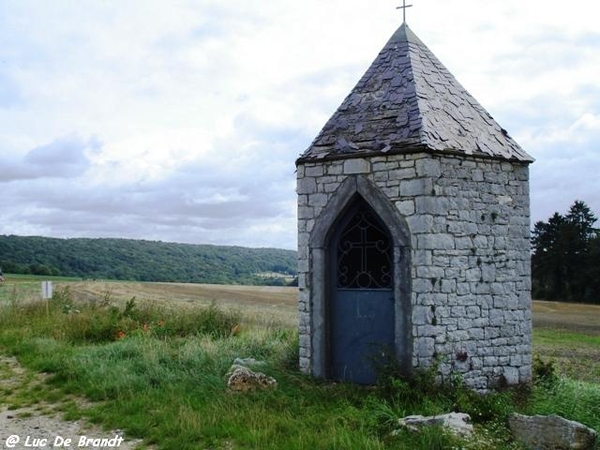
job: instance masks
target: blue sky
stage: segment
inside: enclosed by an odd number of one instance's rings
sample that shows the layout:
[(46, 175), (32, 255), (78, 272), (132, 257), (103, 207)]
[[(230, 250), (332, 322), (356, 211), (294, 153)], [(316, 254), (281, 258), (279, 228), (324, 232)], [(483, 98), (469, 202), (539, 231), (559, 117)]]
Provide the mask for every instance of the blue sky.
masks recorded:
[[(155, 1), (151, 0), (0, 0), (0, 234), (37, 235), (60, 237), (118, 237), (183, 242), (296, 248), (295, 159), (304, 151), (401, 22), (398, 1), (236, 0)], [(536, 161), (531, 167), (532, 221), (547, 219), (554, 211), (565, 212), (575, 199), (583, 200), (600, 215), (600, 29), (597, 24), (598, 6), (587, 0), (503, 1), (448, 0), (413, 0), (406, 18), (411, 28), (470, 92)]]

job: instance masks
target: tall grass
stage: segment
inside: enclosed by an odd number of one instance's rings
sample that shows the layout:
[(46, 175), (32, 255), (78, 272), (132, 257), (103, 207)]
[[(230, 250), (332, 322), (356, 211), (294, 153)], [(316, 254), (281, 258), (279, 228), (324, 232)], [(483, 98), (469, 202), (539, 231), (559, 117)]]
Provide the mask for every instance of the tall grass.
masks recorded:
[(588, 426), (600, 431), (600, 389), (598, 385), (586, 382), (564, 378), (559, 378), (552, 386), (539, 388), (534, 391), (534, 396), (532, 411), (538, 414), (557, 414), (580, 422)]
[[(4, 303), (0, 311), (0, 350), (17, 355), (21, 363), (32, 369), (53, 374), (50, 383), (61, 392), (85, 397), (94, 402), (89, 408), (69, 409), (69, 417), (84, 416), (107, 427), (119, 428), (161, 449), (235, 448), (258, 449), (440, 449), (455, 448), (478, 449), (519, 449), (511, 440), (506, 427), (506, 418), (512, 410), (556, 412), (600, 429), (600, 424), (590, 416), (598, 417), (598, 386), (564, 382), (559, 378), (542, 383), (529, 394), (511, 391), (482, 396), (465, 389), (458, 380), (441, 387), (434, 382), (434, 371), (424, 372), (409, 380), (398, 378), (390, 367), (381, 368), (379, 384), (374, 388), (314, 380), (299, 373), (297, 369), (298, 337), (296, 331), (266, 319), (261, 325), (250, 325), (239, 312), (223, 311), (215, 307), (175, 310), (132, 299), (124, 304), (115, 304), (108, 296), (83, 304), (74, 303), (68, 290), (60, 290), (50, 302), (16, 300)], [(402, 431), (392, 434), (400, 417), (412, 414), (436, 414), (456, 410), (471, 414), (477, 429), (476, 437), (466, 442), (436, 429), (417, 434)], [(238, 394), (227, 391), (225, 374), (236, 357), (252, 357), (266, 362), (259, 370), (278, 379), (278, 389)], [(591, 416), (583, 415), (586, 407)]]

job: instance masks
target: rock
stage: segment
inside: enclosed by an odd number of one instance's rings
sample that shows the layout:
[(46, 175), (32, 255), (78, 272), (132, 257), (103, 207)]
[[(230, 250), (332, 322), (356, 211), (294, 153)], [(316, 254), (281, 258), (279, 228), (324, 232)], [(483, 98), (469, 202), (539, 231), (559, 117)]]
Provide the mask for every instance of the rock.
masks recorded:
[(425, 426), (440, 426), (445, 428), (454, 434), (461, 437), (469, 437), (473, 432), (473, 427), (470, 423), (470, 415), (463, 413), (458, 413), (452, 412), (452, 413), (434, 416), (428, 416), (414, 415), (399, 419), (398, 424), (412, 431), (418, 431)]
[(557, 415), (541, 416), (543, 415), (529, 416), (513, 413), (509, 418), (509, 426), (514, 438), (534, 450), (592, 450), (595, 446), (597, 434), (595, 431), (578, 422), (568, 420)]
[(253, 358), (236, 358), (233, 363), (233, 365), (245, 366), (246, 367), (258, 366), (262, 366), (266, 364), (264, 361), (260, 361)]
[(245, 366), (233, 364), (227, 373), (228, 379), (227, 386), (230, 390), (238, 392), (244, 392), (253, 391), (259, 389), (273, 389), (277, 387), (277, 381), (273, 378), (266, 375), (260, 372), (255, 372)]

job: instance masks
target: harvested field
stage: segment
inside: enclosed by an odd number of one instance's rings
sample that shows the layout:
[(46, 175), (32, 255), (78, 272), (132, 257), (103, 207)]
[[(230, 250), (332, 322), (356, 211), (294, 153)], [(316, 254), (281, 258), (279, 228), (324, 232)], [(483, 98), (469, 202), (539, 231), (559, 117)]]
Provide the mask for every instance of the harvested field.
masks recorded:
[(582, 333), (590, 335), (600, 336), (600, 305), (596, 305), (569, 303), (542, 301), (533, 301), (533, 325), (534, 329), (547, 329), (562, 330)]
[(292, 327), (297, 326), (297, 288), (293, 287), (194, 284), (184, 283), (115, 282), (104, 281), (66, 282), (63, 287), (68, 286), (75, 299), (81, 301), (100, 301), (104, 299), (123, 302), (135, 297), (137, 301), (171, 305), (181, 307), (207, 306), (214, 302), (217, 306), (227, 309), (240, 310), (249, 321), (260, 323), (278, 322), (283, 325)]
[(560, 373), (574, 379), (597, 383), (600, 378), (600, 305), (594, 305), (540, 301), (533, 301), (533, 320), (534, 354), (545, 361), (553, 361), (555, 366)]

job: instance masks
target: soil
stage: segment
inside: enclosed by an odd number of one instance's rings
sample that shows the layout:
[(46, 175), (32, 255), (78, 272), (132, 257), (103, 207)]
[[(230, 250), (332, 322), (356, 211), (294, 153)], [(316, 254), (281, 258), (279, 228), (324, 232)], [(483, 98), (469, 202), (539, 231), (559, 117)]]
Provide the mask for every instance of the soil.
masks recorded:
[[(122, 430), (105, 431), (83, 420), (70, 421), (61, 419), (60, 402), (51, 404), (44, 402), (38, 402), (17, 407), (13, 405), (20, 403), (17, 399), (19, 389), (29, 389), (42, 388), (46, 387), (44, 374), (32, 374), (21, 366), (15, 358), (0, 355), (0, 449), (23, 449), (27, 448), (42, 449), (67, 448), (110, 449), (133, 450), (141, 447), (142, 441), (128, 438)], [(81, 399), (75, 399), (80, 407), (84, 408), (90, 404)]]

